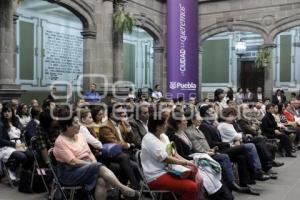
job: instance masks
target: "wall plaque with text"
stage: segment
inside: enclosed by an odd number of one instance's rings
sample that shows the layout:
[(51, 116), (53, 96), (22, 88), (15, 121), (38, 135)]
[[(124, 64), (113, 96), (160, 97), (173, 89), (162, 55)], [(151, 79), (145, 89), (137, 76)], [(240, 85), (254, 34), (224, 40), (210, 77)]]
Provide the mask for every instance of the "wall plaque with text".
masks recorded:
[(80, 29), (54, 24), (46, 22), (43, 22), (43, 44), (44, 54), (43, 61), (42, 84), (45, 85), (51, 84), (54, 81), (69, 81), (72, 85), (76, 85), (78, 77), (83, 73), (83, 39), (80, 33), (81, 31)]

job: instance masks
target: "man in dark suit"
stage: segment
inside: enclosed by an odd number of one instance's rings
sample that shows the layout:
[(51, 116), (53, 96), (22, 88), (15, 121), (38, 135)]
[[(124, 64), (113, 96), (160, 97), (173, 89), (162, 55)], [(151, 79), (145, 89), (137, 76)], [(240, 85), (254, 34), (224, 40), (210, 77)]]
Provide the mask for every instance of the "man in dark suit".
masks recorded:
[(297, 157), (291, 153), (292, 149), (291, 143), (288, 136), (283, 132), (280, 131), (276, 121), (275, 120), (274, 116), (272, 114), (274, 110), (274, 106), (272, 104), (268, 104), (266, 107), (266, 113), (262, 120), (262, 124), (261, 125), (262, 131), (266, 137), (272, 139), (276, 138), (280, 140), (280, 147), (286, 151), (286, 156), (289, 157)]
[(232, 162), (238, 162), (238, 169), (240, 180), (240, 185), (243, 186), (248, 185), (246, 184), (255, 182), (254, 179), (261, 180), (261, 181), (268, 180), (270, 177), (264, 174), (260, 171), (255, 171), (255, 168), (248, 157), (247, 150), (243, 145), (234, 146), (230, 146), (230, 144), (226, 142), (222, 142), (220, 133), (214, 124), (215, 117), (215, 113), (213, 108), (211, 105), (207, 105), (200, 108), (200, 114), (204, 119), (199, 128), (205, 136), (210, 147), (211, 148), (218, 147), (219, 151), (223, 153), (227, 154)]
[(253, 97), (253, 101), (256, 102), (263, 102), (264, 96), (263, 92), (261, 87), (258, 87), (256, 92)]
[(135, 119), (130, 120), (129, 122), (132, 128), (132, 130), (134, 134), (134, 138), (136, 138), (137, 143), (140, 143), (136, 147), (140, 149), (141, 145), (142, 138), (147, 134), (148, 130), (148, 126), (149, 112), (148, 105), (144, 104), (146, 105), (141, 104), (143, 105), (137, 105), (136, 109), (135, 110)]
[(30, 143), (31, 138), (35, 135), (37, 127), (38, 127), (39, 123), (39, 117), (41, 110), (41, 108), (39, 107), (32, 107), (30, 114), (31, 112), (31, 118), (32, 118), (30, 122), (27, 125), (24, 132), (25, 138), (27, 144), (31, 144)]
[(275, 94), (275, 95), (272, 96), (272, 103), (276, 105), (280, 103), (284, 103), (286, 102), (286, 98), (282, 90), (278, 89)]

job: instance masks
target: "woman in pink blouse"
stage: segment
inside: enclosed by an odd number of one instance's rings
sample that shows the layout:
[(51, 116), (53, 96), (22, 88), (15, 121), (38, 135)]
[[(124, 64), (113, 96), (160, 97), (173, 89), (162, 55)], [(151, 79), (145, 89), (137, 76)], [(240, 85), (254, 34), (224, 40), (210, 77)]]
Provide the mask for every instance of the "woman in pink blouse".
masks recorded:
[[(57, 175), (60, 181), (64, 185), (72, 186), (75, 185), (83, 185), (87, 191), (92, 191), (95, 187), (95, 196), (96, 200), (106, 199), (106, 191), (105, 184), (107, 183), (112, 186), (119, 189), (126, 198), (127, 199), (138, 199), (139, 193), (132, 189), (122, 184), (111, 171), (102, 164), (97, 162), (89, 147), (85, 138), (79, 131), (80, 127), (78, 118), (74, 114), (70, 119), (64, 120), (59, 120), (61, 130), (61, 134), (56, 140), (53, 152), (55, 157), (59, 163), (58, 166)], [(60, 119), (67, 119), (71, 111), (65, 108), (59, 109), (58, 115)]]

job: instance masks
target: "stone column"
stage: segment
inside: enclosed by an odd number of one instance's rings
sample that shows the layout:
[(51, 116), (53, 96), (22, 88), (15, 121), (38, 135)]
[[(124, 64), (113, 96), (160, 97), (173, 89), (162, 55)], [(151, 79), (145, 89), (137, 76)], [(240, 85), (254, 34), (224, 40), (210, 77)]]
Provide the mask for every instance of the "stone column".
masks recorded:
[[(265, 66), (264, 75), (264, 94), (265, 98), (270, 98), (271, 100), (273, 93), (273, 87), (275, 83), (274, 84), (273, 69), (273, 64), (272, 62), (267, 64), (269, 65), (266, 68)], [(276, 47), (276, 45), (274, 44), (265, 44), (262, 46), (267, 47), (272, 49)], [(272, 58), (273, 60), (273, 55)]]
[(202, 59), (203, 49), (201, 46), (198, 52), (198, 57), (199, 61), (197, 62), (199, 62), (198, 67), (198, 99), (201, 100), (202, 100)]
[(14, 16), (14, 12), (16, 5), (16, 1), (5, 1), (1, 0), (0, 3), (0, 59), (0, 89), (14, 89), (18, 88), (15, 83), (16, 75), (16, 67), (14, 59), (16, 43), (15, 44)]
[(97, 65), (95, 70), (94, 68), (94, 73), (100, 73), (106, 76), (107, 79), (109, 83), (113, 82), (114, 71), (113, 66), (113, 24), (112, 20), (113, 10), (113, 0), (103, 0), (102, 4), (101, 2), (97, 3), (95, 11), (96, 11), (96, 15), (97, 31), (98, 35), (97, 36), (97, 54), (95, 58), (97, 62)]
[(273, 86), (274, 82), (273, 77), (273, 66), (269, 64), (269, 66), (265, 67), (264, 74), (265, 81), (264, 82), (264, 94), (265, 98), (270, 98), (270, 99), (272, 98), (273, 90)]
[[(113, 30), (114, 31), (113, 36), (113, 59), (114, 63), (113, 64), (114, 68), (113, 77), (113, 81), (115, 82), (123, 80), (123, 33)], [(116, 5), (115, 4), (114, 11), (116, 11), (119, 9), (124, 9), (125, 3), (125, 1), (123, 1)]]
[(16, 26), (16, 22), (18, 18), (15, 14), (15, 12), (17, 5), (17, 1), (15, 0), (5, 1), (1, 0), (0, 3), (0, 100), (9, 100), (13, 98), (19, 98), (24, 91), (20, 90), (20, 86), (16, 84)]
[[(96, 68), (96, 64), (95, 59), (97, 57), (96, 52), (96, 33), (91, 31), (84, 30), (81, 34), (82, 34), (84, 40), (83, 41), (84, 44), (83, 49), (83, 74), (85, 75), (90, 74), (94, 74), (93, 69)], [(89, 85), (93, 82), (94, 82), (93, 78), (84, 78), (83, 81), (83, 89), (84, 91), (88, 91), (89, 89)]]
[(121, 33), (114, 31), (113, 48), (113, 62), (114, 60), (113, 67), (114, 71), (113, 72), (113, 81), (115, 82), (123, 80), (123, 33)]
[(165, 52), (165, 48), (161, 46), (155, 46), (153, 47), (154, 53), (154, 60), (153, 81), (153, 88), (156, 84), (160, 84), (162, 90), (164, 94), (166, 94), (167, 88), (166, 84), (167, 80), (166, 67)]

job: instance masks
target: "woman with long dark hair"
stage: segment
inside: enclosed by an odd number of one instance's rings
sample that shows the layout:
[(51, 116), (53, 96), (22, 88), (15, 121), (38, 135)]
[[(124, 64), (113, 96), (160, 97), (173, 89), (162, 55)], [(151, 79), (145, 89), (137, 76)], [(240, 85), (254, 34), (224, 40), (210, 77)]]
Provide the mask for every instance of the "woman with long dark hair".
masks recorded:
[(25, 129), (30, 120), (30, 117), (28, 112), (28, 108), (26, 104), (23, 103), (19, 105), (17, 109), (16, 116), (18, 117), (21, 127), (19, 127), (23, 130)]
[[(215, 105), (214, 108), (219, 115), (223, 109), (228, 107), (227, 103), (226, 103), (224, 90), (219, 88), (220, 89), (216, 89), (214, 93), (214, 101)], [(228, 99), (232, 100), (231, 98)]]
[(15, 172), (21, 163), (24, 169), (28, 169), (32, 166), (32, 162), (33, 157), (30, 151), (26, 150), (26, 146), (21, 140), (21, 132), (19, 128), (19, 122), (12, 109), (10, 104), (5, 104), (1, 112), (2, 125), (0, 122), (0, 159), (6, 162), (10, 160), (13, 162), (10, 166), (9, 171), (10, 178), (13, 180), (16, 180), (16, 176)]

